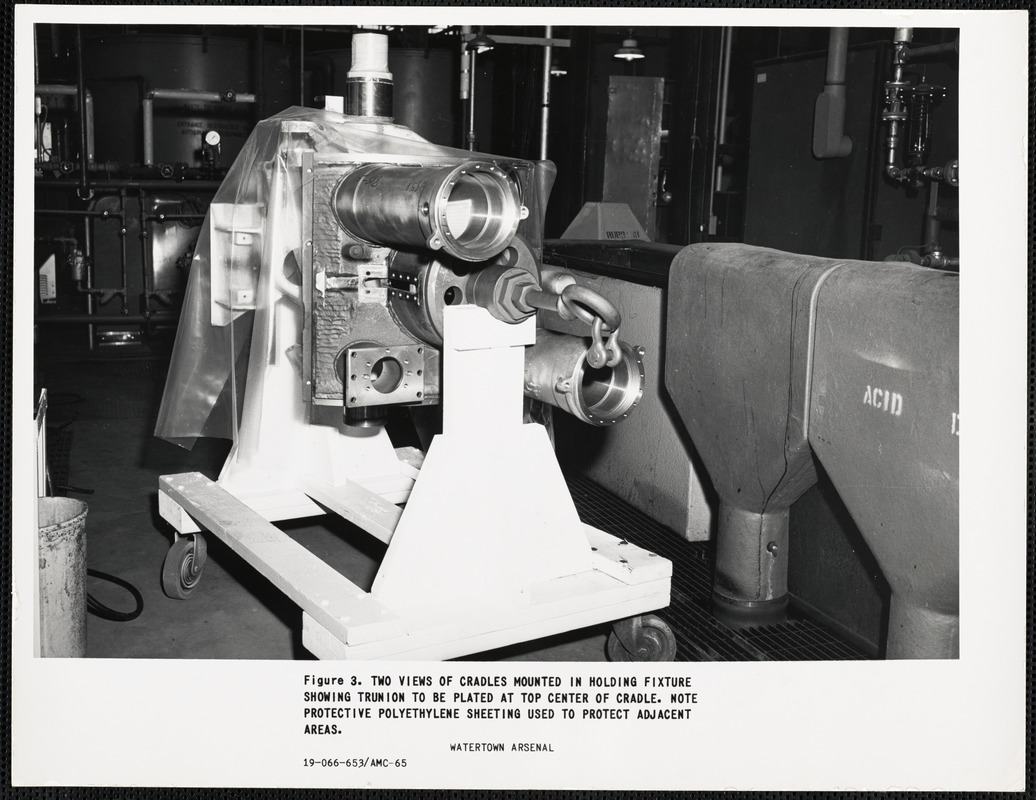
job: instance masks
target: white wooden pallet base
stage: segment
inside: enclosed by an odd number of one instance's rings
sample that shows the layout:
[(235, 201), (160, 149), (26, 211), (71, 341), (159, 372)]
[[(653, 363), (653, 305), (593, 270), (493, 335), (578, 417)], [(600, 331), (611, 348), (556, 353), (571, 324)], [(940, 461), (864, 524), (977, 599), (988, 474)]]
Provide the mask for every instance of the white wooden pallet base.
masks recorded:
[[(333, 659), (437, 659), (452, 658), (664, 608), (669, 603), (672, 562), (589, 526), (583, 526), (593, 553), (593, 570), (529, 586), (525, 603), (516, 607), (488, 609), (477, 606), (444, 614), (442, 609), (428, 608), (396, 614), (275, 527), (268, 519), (198, 472), (160, 478), (160, 512), (181, 534), (204, 529), (217, 536), (296, 603), (303, 611), (303, 644), (318, 657)], [(302, 487), (318, 501), (386, 542), (401, 510), (367, 488), (352, 484), (346, 488), (347, 502), (343, 501), (342, 488), (307, 484)]]

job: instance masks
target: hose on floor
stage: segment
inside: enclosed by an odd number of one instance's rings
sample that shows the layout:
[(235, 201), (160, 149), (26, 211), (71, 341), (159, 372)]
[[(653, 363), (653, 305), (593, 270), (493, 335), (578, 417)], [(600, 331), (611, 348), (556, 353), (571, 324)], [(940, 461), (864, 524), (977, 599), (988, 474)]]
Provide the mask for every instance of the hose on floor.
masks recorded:
[(87, 575), (96, 578), (115, 584), (127, 590), (134, 598), (136, 607), (131, 612), (121, 612), (107, 607), (90, 594), (87, 595), (87, 610), (102, 619), (119, 622), (131, 621), (139, 616), (143, 609), (143, 599), (141, 593), (129, 582), (112, 575), (92, 569), (87, 569)]

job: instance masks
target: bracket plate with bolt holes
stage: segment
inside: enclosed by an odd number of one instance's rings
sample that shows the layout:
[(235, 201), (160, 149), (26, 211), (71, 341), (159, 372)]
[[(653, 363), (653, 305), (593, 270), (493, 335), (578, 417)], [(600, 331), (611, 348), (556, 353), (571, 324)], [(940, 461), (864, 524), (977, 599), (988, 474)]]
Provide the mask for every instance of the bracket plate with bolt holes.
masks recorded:
[(407, 403), (421, 403), (424, 391), (425, 347), (418, 345), (397, 346), (370, 346), (346, 348), (342, 355), (341, 369), (343, 374), (344, 400), (346, 407), (363, 407)]

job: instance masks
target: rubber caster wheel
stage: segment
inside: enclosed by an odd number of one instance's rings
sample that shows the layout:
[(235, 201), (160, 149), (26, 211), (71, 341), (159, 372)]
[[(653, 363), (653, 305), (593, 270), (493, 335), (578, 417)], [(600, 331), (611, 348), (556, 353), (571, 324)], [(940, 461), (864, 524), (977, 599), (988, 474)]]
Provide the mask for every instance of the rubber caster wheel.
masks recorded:
[(162, 572), (162, 589), (169, 598), (185, 600), (192, 595), (200, 580), (203, 565), (206, 559), (206, 546), (204, 538), (199, 535), (180, 536), (170, 548), (164, 560)]
[(646, 661), (661, 662), (674, 661), (677, 651), (675, 636), (668, 624), (655, 615), (649, 614), (616, 622), (607, 640), (606, 651), (609, 661), (616, 662)]

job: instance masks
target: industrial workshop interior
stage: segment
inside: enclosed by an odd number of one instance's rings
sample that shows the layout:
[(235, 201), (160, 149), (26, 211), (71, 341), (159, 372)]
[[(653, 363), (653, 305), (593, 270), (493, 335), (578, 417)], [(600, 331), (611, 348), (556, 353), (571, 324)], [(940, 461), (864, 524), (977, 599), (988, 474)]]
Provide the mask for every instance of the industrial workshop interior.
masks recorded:
[(605, 661), (804, 661), (959, 658), (958, 279), (958, 30), (875, 28), (39, 24), (35, 25), (34, 396), (40, 546), (38, 656), (109, 658)]

